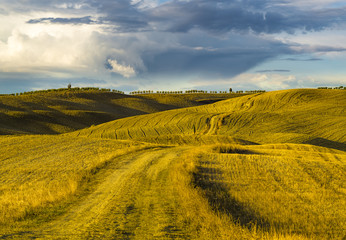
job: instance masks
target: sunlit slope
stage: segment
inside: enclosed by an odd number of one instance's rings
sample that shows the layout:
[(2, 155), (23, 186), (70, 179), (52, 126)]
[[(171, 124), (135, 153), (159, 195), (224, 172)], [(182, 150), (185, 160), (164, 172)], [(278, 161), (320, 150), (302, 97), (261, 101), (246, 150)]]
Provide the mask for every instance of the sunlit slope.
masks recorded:
[(0, 228), (3, 223), (19, 220), (34, 214), (36, 210), (49, 205), (49, 204), (66, 199), (74, 195), (79, 188), (88, 181), (90, 177), (104, 167), (115, 158), (133, 151), (139, 151), (148, 147), (144, 144), (131, 141), (123, 141), (96, 139), (90, 139), (76, 138), (58, 135), (59, 136), (39, 135), (32, 136), (0, 136)]
[(0, 134), (24, 134), (28, 133), (41, 134), (45, 134), (64, 133), (121, 118), (183, 107), (202, 105), (204, 100), (211, 101), (215, 101), (221, 98), (225, 99), (242, 95), (238, 94), (183, 94), (171, 96), (160, 94), (152, 94), (136, 96), (125, 95), (112, 92), (92, 91), (68, 91), (37, 93), (17, 96), (7, 95), (0, 96)]
[(208, 151), (194, 155), (197, 162), (192, 179), (214, 210), (224, 216), (238, 222), (245, 228), (252, 228), (254, 223), (261, 229), (273, 236), (273, 233), (293, 235), (290, 239), (300, 239), (303, 235), (308, 239), (344, 239), (346, 232), (346, 204), (345, 193), (346, 154), (342, 151), (302, 144), (266, 144), (264, 145), (251, 145), (246, 146), (224, 145), (214, 147), (215, 153)]
[(299, 89), (301, 90), (292, 90), (278, 91), (241, 97), (218, 102), (213, 104), (174, 110), (122, 119), (103, 124), (73, 133), (72, 135), (121, 139), (136, 139), (152, 141), (166, 141), (173, 138), (181, 138), (181, 135), (197, 137), (210, 136), (214, 138), (219, 136), (259, 143), (278, 143), (283, 142), (308, 143), (344, 149), (346, 139), (345, 135), (346, 123), (346, 91), (339, 90)]
[(345, 184), (346, 158), (345, 152), (311, 145), (295, 144), (239, 145), (167, 146), (108, 139), (82, 138), (61, 135), (57, 136), (0, 136), (0, 239), (240, 239), (341, 239), (345, 236), (345, 221), (346, 217), (345, 200), (346, 188)]

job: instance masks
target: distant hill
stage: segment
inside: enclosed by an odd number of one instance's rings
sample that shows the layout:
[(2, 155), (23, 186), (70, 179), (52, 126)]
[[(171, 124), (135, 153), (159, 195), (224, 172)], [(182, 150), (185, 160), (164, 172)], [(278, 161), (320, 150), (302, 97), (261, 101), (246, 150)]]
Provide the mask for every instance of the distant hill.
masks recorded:
[(242, 96), (241, 94), (177, 94), (173, 95), (165, 94), (147, 94), (131, 96), (113, 92), (101, 91), (69, 91), (58, 91), (36, 92), (19, 96), (5, 95), (0, 95), (0, 134), (52, 134), (69, 132), (117, 119), (138, 115), (185, 107), (197, 106), (217, 101), (223, 99)]
[[(190, 142), (194, 139), (201, 144), (201, 139), (215, 139), (222, 142), (233, 141), (246, 141), (258, 143), (282, 143), (286, 142), (297, 143), (306, 143), (345, 150), (346, 142), (345, 132), (346, 128), (346, 92), (342, 90), (303, 89), (287, 90), (250, 95), (202, 106), (173, 110), (140, 116), (131, 117), (110, 122), (72, 133), (73, 135), (95, 137), (122, 139), (133, 139), (152, 142), (165, 143), (179, 143)], [(186, 142), (186, 138), (191, 139)]]

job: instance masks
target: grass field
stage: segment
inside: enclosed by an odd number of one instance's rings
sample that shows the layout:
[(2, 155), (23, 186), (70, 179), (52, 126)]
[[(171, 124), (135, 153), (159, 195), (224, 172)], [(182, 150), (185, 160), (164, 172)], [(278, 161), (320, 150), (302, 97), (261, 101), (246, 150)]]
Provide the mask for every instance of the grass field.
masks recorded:
[(147, 94), (134, 96), (121, 94), (113, 92), (106, 92), (93, 90), (83, 91), (67, 91), (60, 91), (40, 92), (29, 94), (16, 96), (10, 95), (4, 95), (0, 96), (0, 134), (50, 134), (65, 133), (121, 118), (162, 111), (172, 109), (202, 105), (214, 101), (242, 96), (245, 94), (179, 94), (175, 95), (163, 94)]
[[(0, 239), (341, 239), (346, 239), (346, 135), (346, 92), (341, 90), (322, 90), (288, 90), (243, 96), (210, 104), (170, 110), (120, 119), (70, 133), (55, 135), (0, 136)], [(162, 105), (180, 101), (178, 96), (163, 96), (158, 95), (139, 96)], [(199, 98), (206, 103), (205, 97)]]
[(95, 137), (122, 139), (159, 140), (168, 137), (191, 135), (198, 136), (210, 135), (215, 136), (226, 136), (255, 143), (305, 143), (324, 146), (346, 150), (346, 137), (344, 129), (346, 128), (346, 95), (344, 90), (324, 90), (289, 90), (250, 95), (202, 106), (179, 109), (117, 120), (75, 132), (73, 135)]
[(277, 234), (299, 235), (316, 239), (342, 239), (345, 235), (346, 212), (345, 157), (344, 152), (334, 151), (308, 145), (284, 144), (250, 146), (245, 147), (225, 146), (217, 147), (215, 153), (204, 153), (198, 157), (198, 163), (194, 172), (194, 182), (199, 187), (214, 209), (226, 217), (231, 216), (232, 220), (249, 229), (256, 227), (261, 231)]

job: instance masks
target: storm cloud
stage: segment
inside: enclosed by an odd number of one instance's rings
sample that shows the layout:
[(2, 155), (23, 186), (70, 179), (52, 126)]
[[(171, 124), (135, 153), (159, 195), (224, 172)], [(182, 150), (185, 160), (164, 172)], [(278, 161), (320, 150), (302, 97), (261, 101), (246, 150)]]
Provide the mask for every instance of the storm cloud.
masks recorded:
[[(308, 64), (327, 63), (326, 57), (337, 56), (343, 60), (346, 50), (345, 37), (339, 33), (337, 40), (330, 40), (322, 37), (324, 32), (335, 33), (342, 32), (346, 24), (346, 4), (336, 0), (319, 0), (317, 5), (314, 1), (282, 0), (260, 0), (256, 1), (244, 0), (191, 0), (187, 1), (179, 0), (160, 1), (156, 0), (75, 0), (65, 1), (51, 0), (43, 1), (35, 0), (3, 1), (0, 11), (0, 21), (6, 23), (0, 33), (0, 85), (2, 80), (1, 74), (8, 76), (26, 72), (28, 87), (31, 80), (37, 86), (37, 79), (42, 82), (46, 78), (54, 79), (56, 86), (61, 78), (61, 84), (65, 84), (67, 79), (71, 81), (85, 78), (92, 79), (106, 87), (144, 87), (163, 86), (174, 78), (179, 80), (176, 88), (197, 87), (196, 83), (209, 82), (211, 87), (214, 81), (236, 83), (233, 79), (252, 70), (256, 73), (275, 73), (275, 79), (293, 79), (286, 74), (303, 75), (301, 66), (286, 66), (300, 61)], [(283, 65), (266, 66), (276, 60), (280, 60)], [(290, 81), (277, 87), (299, 82), (299, 76), (297, 81)], [(238, 77), (238, 80), (246, 81), (246, 78)]]
[(91, 19), (91, 16), (84, 16), (86, 17), (76, 18), (48, 18), (32, 19), (28, 21), (26, 22), (30, 24), (44, 23), (63, 24), (89, 24), (94, 23), (96, 22)]
[(253, 31), (257, 33), (268, 33), (270, 34), (284, 32), (293, 33), (297, 30), (312, 31), (320, 31), (338, 22), (345, 22), (346, 18), (346, 8), (332, 9), (302, 10), (292, 6), (285, 6), (279, 5), (280, 1), (223, 1), (193, 0), (191, 1), (175, 1), (165, 4), (154, 9), (149, 12), (150, 17), (160, 26), (165, 23), (162, 28), (168, 31), (179, 32), (186, 32), (194, 28), (198, 28), (210, 31), (216, 34), (231, 31), (237, 31), (246, 32)]
[[(202, 29), (217, 34), (233, 31), (263, 33), (271, 34), (285, 32), (292, 34), (297, 30), (310, 31), (321, 31), (336, 24), (345, 23), (346, 19), (346, 7), (318, 9), (301, 9), (297, 6), (286, 4), (290, 1), (259, 0), (255, 1), (219, 0), (218, 1), (202, 0), (179, 1), (177, 0), (169, 1), (164, 4), (147, 4), (151, 1), (108, 0), (92, 1), (93, 0), (75, 1), (67, 2), (58, 4), (58, 1), (34, 1), (29, 1), (37, 7), (41, 6), (43, 8), (47, 7), (59, 10), (63, 9), (75, 9), (76, 13), (86, 11), (94, 10), (95, 14), (101, 15), (97, 18), (97, 23), (108, 25), (118, 32), (145, 31), (189, 32), (192, 29)], [(95, 23), (88, 17), (82, 18), (53, 18), (31, 19), (27, 23), (53, 22), (68, 23), (74, 24), (78, 21), (82, 23)]]

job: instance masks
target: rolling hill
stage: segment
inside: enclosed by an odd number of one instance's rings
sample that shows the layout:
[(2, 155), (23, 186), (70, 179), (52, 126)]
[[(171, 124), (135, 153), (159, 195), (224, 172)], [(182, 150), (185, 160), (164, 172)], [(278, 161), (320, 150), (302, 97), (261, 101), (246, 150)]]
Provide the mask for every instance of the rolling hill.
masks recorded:
[[(113, 101), (134, 108), (132, 101), (140, 101), (139, 106), (164, 106), (170, 106), (175, 109), (127, 117), (68, 133), (51, 135), (0, 136), (0, 239), (240, 239), (292, 240), (297, 239), (345, 239), (346, 233), (346, 150), (345, 146), (346, 114), (346, 92), (342, 90), (316, 89), (297, 89), (242, 96), (226, 100), (212, 99), (201, 95), (167, 96), (161, 95), (125, 96), (105, 95), (71, 96), (62, 103), (61, 96), (48, 100), (41, 96), (20, 99), (17, 111), (30, 108), (35, 110), (39, 106), (47, 111), (66, 108), (71, 104), (78, 110), (101, 108), (107, 109)], [(2, 102), (4, 110), (16, 105)], [(26, 130), (14, 132), (27, 132), (28, 127), (20, 124), (16, 129), (22, 128)], [(201, 105), (198, 101), (214, 104)], [(26, 123), (27, 119), (23, 118), (19, 124)], [(52, 119), (44, 118), (48, 125)], [(46, 128), (38, 128), (44, 132)]]
[(161, 143), (182, 143), (184, 137), (204, 139), (206, 135), (210, 138), (220, 138), (224, 141), (232, 141), (236, 139), (260, 144), (269, 143), (307, 143), (345, 150), (346, 134), (342, 129), (346, 129), (346, 91), (340, 90), (305, 89), (307, 90), (285, 90), (245, 96), (233, 99), (226, 100), (207, 105), (167, 111), (151, 114), (121, 119), (71, 133), (75, 136), (81, 136), (120, 139), (133, 139)]
[(121, 118), (138, 115), (157, 112), (172, 109), (200, 105), (223, 99), (241, 96), (241, 94), (181, 94), (177, 95), (149, 94), (131, 96), (112, 92), (98, 91), (85, 91), (81, 90), (75, 91), (67, 91), (60, 91), (36, 92), (29, 94), (16, 96), (10, 95), (4, 95), (0, 96), (0, 134), (50, 134), (65, 133)]

